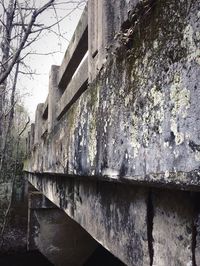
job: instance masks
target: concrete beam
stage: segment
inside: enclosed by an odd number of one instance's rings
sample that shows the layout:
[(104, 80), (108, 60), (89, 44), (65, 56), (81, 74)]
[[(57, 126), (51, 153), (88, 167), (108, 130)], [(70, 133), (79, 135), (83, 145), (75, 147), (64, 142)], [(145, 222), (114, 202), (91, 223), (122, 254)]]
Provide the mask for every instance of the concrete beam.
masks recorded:
[[(194, 203), (192, 200), (191, 194), (188, 192), (173, 191), (163, 190), (158, 191), (154, 190), (152, 197), (152, 209), (153, 213), (152, 222), (152, 237), (153, 265), (157, 266), (158, 265), (170, 265), (174, 266), (179, 265), (200, 265), (198, 264), (193, 264), (194, 255), (193, 244), (194, 240), (195, 242), (196, 234), (194, 232), (193, 224), (194, 220)], [(200, 253), (198, 251), (196, 254)]]
[(64, 91), (71, 79), (74, 73), (88, 49), (88, 23), (87, 6), (86, 6), (72, 38), (65, 54), (62, 64), (61, 64), (59, 72), (58, 85), (61, 91)]
[(29, 175), (29, 182), (39, 190), (59, 207), (64, 210), (67, 214), (78, 223), (97, 241), (105, 248), (127, 265), (150, 265), (150, 260), (148, 248), (147, 212), (147, 206), (148, 190), (143, 188), (126, 186), (119, 184), (115, 184), (104, 182), (100, 183), (86, 180), (76, 180), (72, 178), (65, 179), (63, 178), (48, 178), (48, 176), (38, 179), (37, 175)]
[(42, 192), (59, 207), (64, 210), (67, 214), (89, 232), (89, 234), (123, 262), (127, 265), (152, 265), (156, 266), (165, 265), (199, 265), (194, 263), (195, 261), (199, 262), (199, 249), (200, 244), (199, 215), (199, 208), (195, 210), (195, 205), (199, 205), (199, 196), (196, 200), (193, 193), (183, 191), (151, 189), (127, 185), (104, 182), (92, 181), (85, 178), (80, 179), (44, 176), (42, 179), (38, 176), (29, 174), (29, 181)]
[(76, 73), (69, 84), (68, 84), (67, 88), (64, 92), (62, 96), (58, 105), (58, 110), (57, 119), (59, 120), (63, 115), (70, 107), (80, 96), (85, 89), (87, 88), (88, 72), (88, 57), (86, 57), (82, 64), (80, 66)]

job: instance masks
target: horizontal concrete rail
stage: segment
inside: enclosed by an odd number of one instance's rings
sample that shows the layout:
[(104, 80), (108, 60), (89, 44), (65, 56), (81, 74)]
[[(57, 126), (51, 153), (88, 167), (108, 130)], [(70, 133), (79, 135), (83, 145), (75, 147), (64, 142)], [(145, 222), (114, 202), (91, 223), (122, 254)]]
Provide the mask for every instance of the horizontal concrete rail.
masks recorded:
[(61, 91), (64, 91), (69, 83), (78, 66), (86, 53), (88, 49), (88, 20), (87, 5), (77, 26), (76, 30), (73, 36), (66, 52), (62, 63), (60, 67), (58, 82), (58, 86)]
[(88, 57), (86, 57), (77, 72), (72, 79), (64, 93), (61, 98), (58, 105), (59, 107), (57, 117), (58, 120), (61, 120), (60, 119), (63, 115), (70, 107), (79, 97), (83, 91), (87, 88), (88, 74)]

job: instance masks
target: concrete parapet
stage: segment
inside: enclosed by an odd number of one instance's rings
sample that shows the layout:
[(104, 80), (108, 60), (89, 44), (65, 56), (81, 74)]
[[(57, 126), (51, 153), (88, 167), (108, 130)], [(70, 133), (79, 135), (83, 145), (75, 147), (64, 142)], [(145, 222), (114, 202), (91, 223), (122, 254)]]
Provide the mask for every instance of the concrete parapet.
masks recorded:
[[(150, 1), (146, 4), (136, 1), (128, 11), (129, 4), (124, 4), (124, 8), (119, 9), (120, 2), (116, 2), (116, 7), (109, 0), (102, 8), (121, 11), (119, 17), (121, 22), (117, 22), (116, 13), (108, 19), (117, 25), (109, 25), (109, 33), (106, 37), (109, 43), (112, 36), (111, 29), (116, 30), (121, 26), (117, 39), (119, 47), (110, 48), (109, 58), (97, 77), (73, 104), (62, 117), (62, 121), (58, 122), (54, 133), (48, 136), (48, 145), (44, 145), (41, 152), (37, 153), (31, 158), (28, 171), (54, 172), (59, 174), (93, 176), (94, 180), (97, 177), (150, 185), (156, 185), (189, 189), (200, 189), (199, 175), (200, 159), (199, 137), (200, 121), (198, 117), (200, 110), (198, 102), (200, 97), (199, 88), (200, 70), (198, 58), (199, 50), (195, 42), (198, 35), (198, 14), (199, 2), (194, 0), (188, 10), (187, 4), (174, 6), (174, 2), (167, 3), (163, 0), (162, 4)], [(71, 96), (67, 90), (63, 95), (61, 108), (65, 109)], [(176, 14), (172, 17), (178, 23), (174, 23), (168, 13), (172, 14), (176, 9)], [(135, 25), (136, 19), (143, 31), (138, 31)], [(166, 30), (165, 25), (171, 25)], [(158, 35), (158, 31), (164, 34)], [(169, 45), (165, 46), (166, 40)]]

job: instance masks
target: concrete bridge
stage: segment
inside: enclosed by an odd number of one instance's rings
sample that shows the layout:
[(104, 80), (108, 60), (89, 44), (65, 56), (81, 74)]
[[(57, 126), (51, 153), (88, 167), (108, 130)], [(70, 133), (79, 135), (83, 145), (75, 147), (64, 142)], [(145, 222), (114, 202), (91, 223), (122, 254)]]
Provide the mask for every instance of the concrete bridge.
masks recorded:
[(45, 103), (38, 105), (35, 122), (31, 127), (27, 141), (27, 158), (24, 169), (31, 186), (29, 200), (29, 218), (28, 245), (29, 249), (39, 248), (55, 265), (83, 265), (100, 244), (102, 246), (126, 265), (152, 265), (156, 266), (175, 265), (200, 265), (200, 136), (200, 2), (196, 0), (187, 1), (157, 0), (135, 0), (127, 1), (89, 0), (66, 52), (61, 66), (52, 66), (49, 81), (49, 94)]

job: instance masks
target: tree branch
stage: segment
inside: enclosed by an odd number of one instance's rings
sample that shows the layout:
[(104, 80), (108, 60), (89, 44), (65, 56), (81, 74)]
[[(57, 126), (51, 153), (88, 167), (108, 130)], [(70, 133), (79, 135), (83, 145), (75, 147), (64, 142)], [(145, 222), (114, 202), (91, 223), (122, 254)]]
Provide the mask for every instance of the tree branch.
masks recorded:
[(24, 127), (18, 135), (20, 137), (26, 129), (30, 122), (30, 117), (28, 117), (28, 121), (26, 123)]
[(19, 57), (21, 52), (24, 47), (31, 32), (31, 31), (36, 19), (38, 16), (40, 14), (45, 10), (52, 5), (55, 0), (51, 0), (39, 9), (34, 10), (33, 14), (32, 15), (29, 23), (27, 27), (23, 37), (16, 52), (13, 56), (12, 60), (5, 71), (0, 75), (0, 84), (1, 84), (6, 80), (12, 69)]
[(25, 33), (26, 30), (24, 22), (24, 18), (22, 12), (21, 7), (18, 0), (16, 0), (17, 5), (18, 7), (21, 20), (22, 23), (21, 24), (24, 31)]

